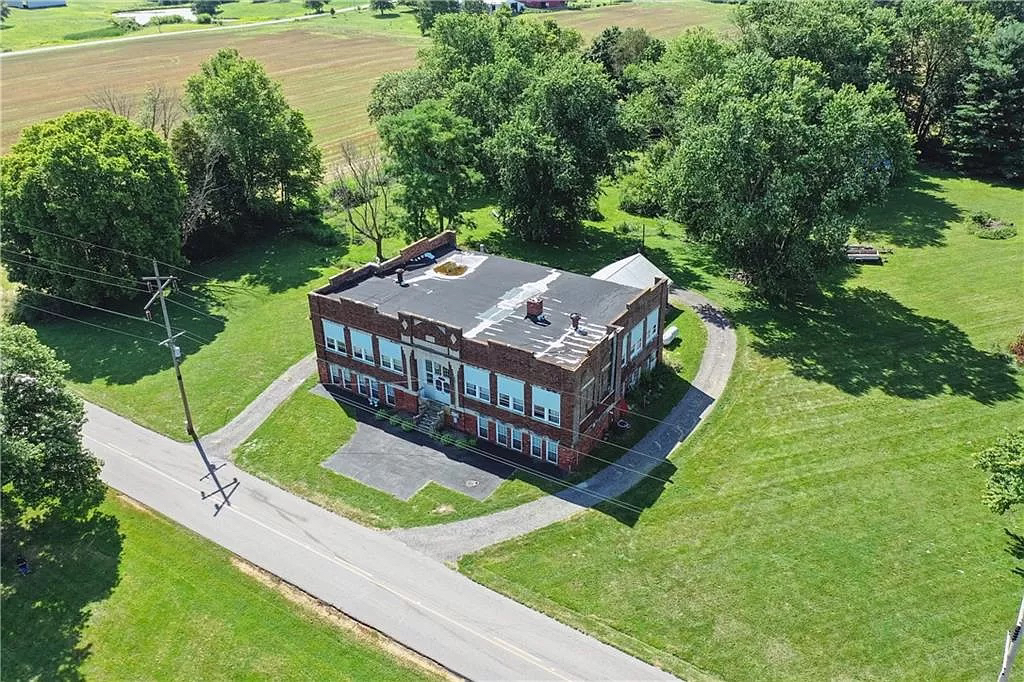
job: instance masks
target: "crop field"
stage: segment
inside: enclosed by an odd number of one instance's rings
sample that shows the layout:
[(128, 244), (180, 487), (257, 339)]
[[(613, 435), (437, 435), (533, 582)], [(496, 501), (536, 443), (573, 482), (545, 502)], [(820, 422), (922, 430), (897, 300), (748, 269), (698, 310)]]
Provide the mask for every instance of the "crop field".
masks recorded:
[(576, 29), (588, 40), (608, 26), (617, 25), (622, 28), (639, 27), (662, 39), (674, 37), (690, 27), (703, 26), (717, 32), (727, 32), (731, 25), (730, 21), (731, 5), (700, 0), (662, 0), (650, 2), (634, 2), (553, 13), (538, 14), (539, 17), (556, 19), (562, 25)]
[[(234, 47), (244, 56), (262, 61), (271, 76), (281, 82), (289, 102), (304, 113), (327, 159), (333, 158), (344, 141), (362, 141), (375, 135), (364, 109), (373, 83), (383, 73), (412, 67), (419, 39), (400, 29), (385, 33), (388, 20), (346, 14), (303, 22), (301, 26), (280, 25), (235, 32), (202, 32), (144, 40), (90, 45), (49, 52), (4, 56), (0, 87), (3, 91), (0, 148), (8, 150), (25, 126), (90, 105), (90, 96), (106, 86), (123, 92), (140, 94), (152, 83), (163, 83), (181, 89), (187, 77), (196, 71), (201, 63), (223, 47)], [(381, 30), (369, 31), (375, 24), (383, 26)]]

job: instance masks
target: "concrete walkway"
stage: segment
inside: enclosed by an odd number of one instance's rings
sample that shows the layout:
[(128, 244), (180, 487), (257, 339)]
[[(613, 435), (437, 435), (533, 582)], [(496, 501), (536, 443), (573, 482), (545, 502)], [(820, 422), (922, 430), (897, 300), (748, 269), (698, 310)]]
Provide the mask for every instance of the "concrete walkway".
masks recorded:
[(244, 442), (268, 417), (279, 406), (316, 370), (316, 359), (314, 353), (302, 358), (271, 383), (263, 392), (238, 415), (222, 428), (203, 438), (203, 442), (208, 452), (214, 456), (225, 460), (230, 458), (234, 450)]
[(726, 386), (736, 353), (736, 336), (732, 325), (708, 299), (691, 291), (672, 290), (669, 301), (690, 306), (702, 319), (708, 331), (708, 341), (697, 373), (688, 392), (667, 417), (618, 460), (619, 467), (608, 466), (586, 481), (557, 495), (547, 496), (524, 505), (492, 514), (447, 524), (418, 528), (392, 530), (390, 534), (427, 555), (443, 561), (455, 561), (461, 556), (525, 534), (570, 517), (608, 498), (618, 497), (630, 489), (655, 468), (690, 434), (704, 421)]

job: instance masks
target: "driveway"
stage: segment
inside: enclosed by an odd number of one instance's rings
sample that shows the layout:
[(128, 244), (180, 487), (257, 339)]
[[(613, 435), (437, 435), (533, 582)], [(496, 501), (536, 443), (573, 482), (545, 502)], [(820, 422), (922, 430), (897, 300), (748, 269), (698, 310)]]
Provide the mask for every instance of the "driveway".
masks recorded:
[[(322, 464), (328, 469), (404, 500), (408, 500), (431, 481), (435, 483), (478, 500), (485, 500), (514, 472), (512, 467), (454, 447), (442, 446), (424, 434), (416, 432), (404, 432), (385, 421), (377, 421), (356, 410), (357, 428), (353, 437)], [(332, 399), (325, 389), (319, 385), (311, 389), (313, 393)]]

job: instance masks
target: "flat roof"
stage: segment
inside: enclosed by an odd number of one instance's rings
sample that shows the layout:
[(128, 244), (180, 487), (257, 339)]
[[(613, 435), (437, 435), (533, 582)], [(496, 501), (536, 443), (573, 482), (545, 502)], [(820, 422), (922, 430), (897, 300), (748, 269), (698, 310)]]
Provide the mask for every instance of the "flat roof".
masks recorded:
[[(431, 254), (434, 259), (422, 257), (405, 266), (404, 287), (397, 284), (394, 272), (372, 276), (342, 285), (335, 291), (321, 291), (324, 296), (355, 301), (376, 306), (380, 313), (395, 317), (402, 312), (434, 320), (463, 330), (464, 337), (485, 341), (496, 341), (526, 350), (545, 360), (569, 367), (576, 367), (607, 335), (606, 327), (626, 312), (626, 306), (642, 293), (638, 289), (544, 266), (494, 255), (455, 249)], [(526, 301), (534, 297), (542, 298), (547, 325), (526, 317)], [(445, 263), (465, 267), (465, 273), (450, 277), (435, 270), (436, 266)], [(580, 315), (579, 332), (573, 330), (570, 318), (572, 312)]]

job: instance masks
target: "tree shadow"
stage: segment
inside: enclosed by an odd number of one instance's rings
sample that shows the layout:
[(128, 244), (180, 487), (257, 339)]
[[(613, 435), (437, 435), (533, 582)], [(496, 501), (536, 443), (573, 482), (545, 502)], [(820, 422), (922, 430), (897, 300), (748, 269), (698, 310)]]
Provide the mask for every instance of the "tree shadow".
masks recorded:
[(909, 399), (921, 399), (944, 393), (968, 397), (985, 405), (1021, 397), (1021, 390), (1008, 355), (975, 349), (966, 333), (948, 321), (919, 315), (884, 292), (865, 288), (838, 289), (817, 293), (809, 300), (771, 308), (752, 299), (745, 308), (728, 312), (730, 318), (749, 327), (755, 336), (752, 347), (764, 356), (786, 360), (794, 374), (805, 379), (830, 384), (849, 394), (858, 396), (876, 388), (888, 395)]
[[(1004, 528), (1004, 532), (1008, 537), (1007, 546), (1004, 551), (1019, 562), (1024, 562), (1024, 536), (1015, 533), (1008, 529)], [(1018, 565), (1012, 569), (1012, 573), (1024, 578), (1024, 566)]]
[(881, 240), (898, 247), (918, 248), (928, 246), (942, 246), (946, 244), (945, 230), (962, 219), (961, 211), (953, 204), (941, 196), (942, 187), (929, 177), (915, 172), (900, 186), (893, 189), (885, 203), (867, 210), (865, 225), (854, 231), (853, 238), (858, 241)]
[(388, 20), (400, 18), (402, 14), (396, 13), (388, 12), (381, 14), (377, 14), (373, 17), (376, 19), (383, 20)]
[[(119, 567), (123, 541), (115, 516), (96, 512), (88, 520), (66, 521), (50, 521), (26, 534), (18, 530), (5, 533), (2, 548), (2, 610), (3, 668), (4, 680), (84, 680), (80, 668), (91, 653), (90, 646), (80, 643), (93, 605), (110, 595), (119, 581)], [(31, 573), (22, 576), (16, 568), (16, 557), (23, 554), (31, 567)]]
[(657, 466), (645, 477), (628, 491), (613, 501), (606, 501), (596, 505), (593, 508), (630, 527), (634, 527), (638, 522), (645, 511), (653, 506), (665, 491), (666, 485), (665, 481), (672, 482), (672, 478), (678, 469), (675, 464), (667, 460)]
[[(542, 244), (528, 241), (500, 230), (491, 233), (483, 239), (482, 244), (487, 252), (589, 276), (608, 264), (640, 252), (641, 246), (639, 239), (626, 239), (608, 230), (584, 226), (572, 239), (572, 248), (566, 248), (566, 243)], [(670, 252), (664, 248), (647, 246), (642, 249), (643, 254), (673, 280), (677, 287), (699, 289), (706, 288), (708, 284), (701, 271), (709, 261), (706, 251), (701, 248), (687, 249), (684, 254)], [(466, 245), (476, 249), (481, 242)]]

